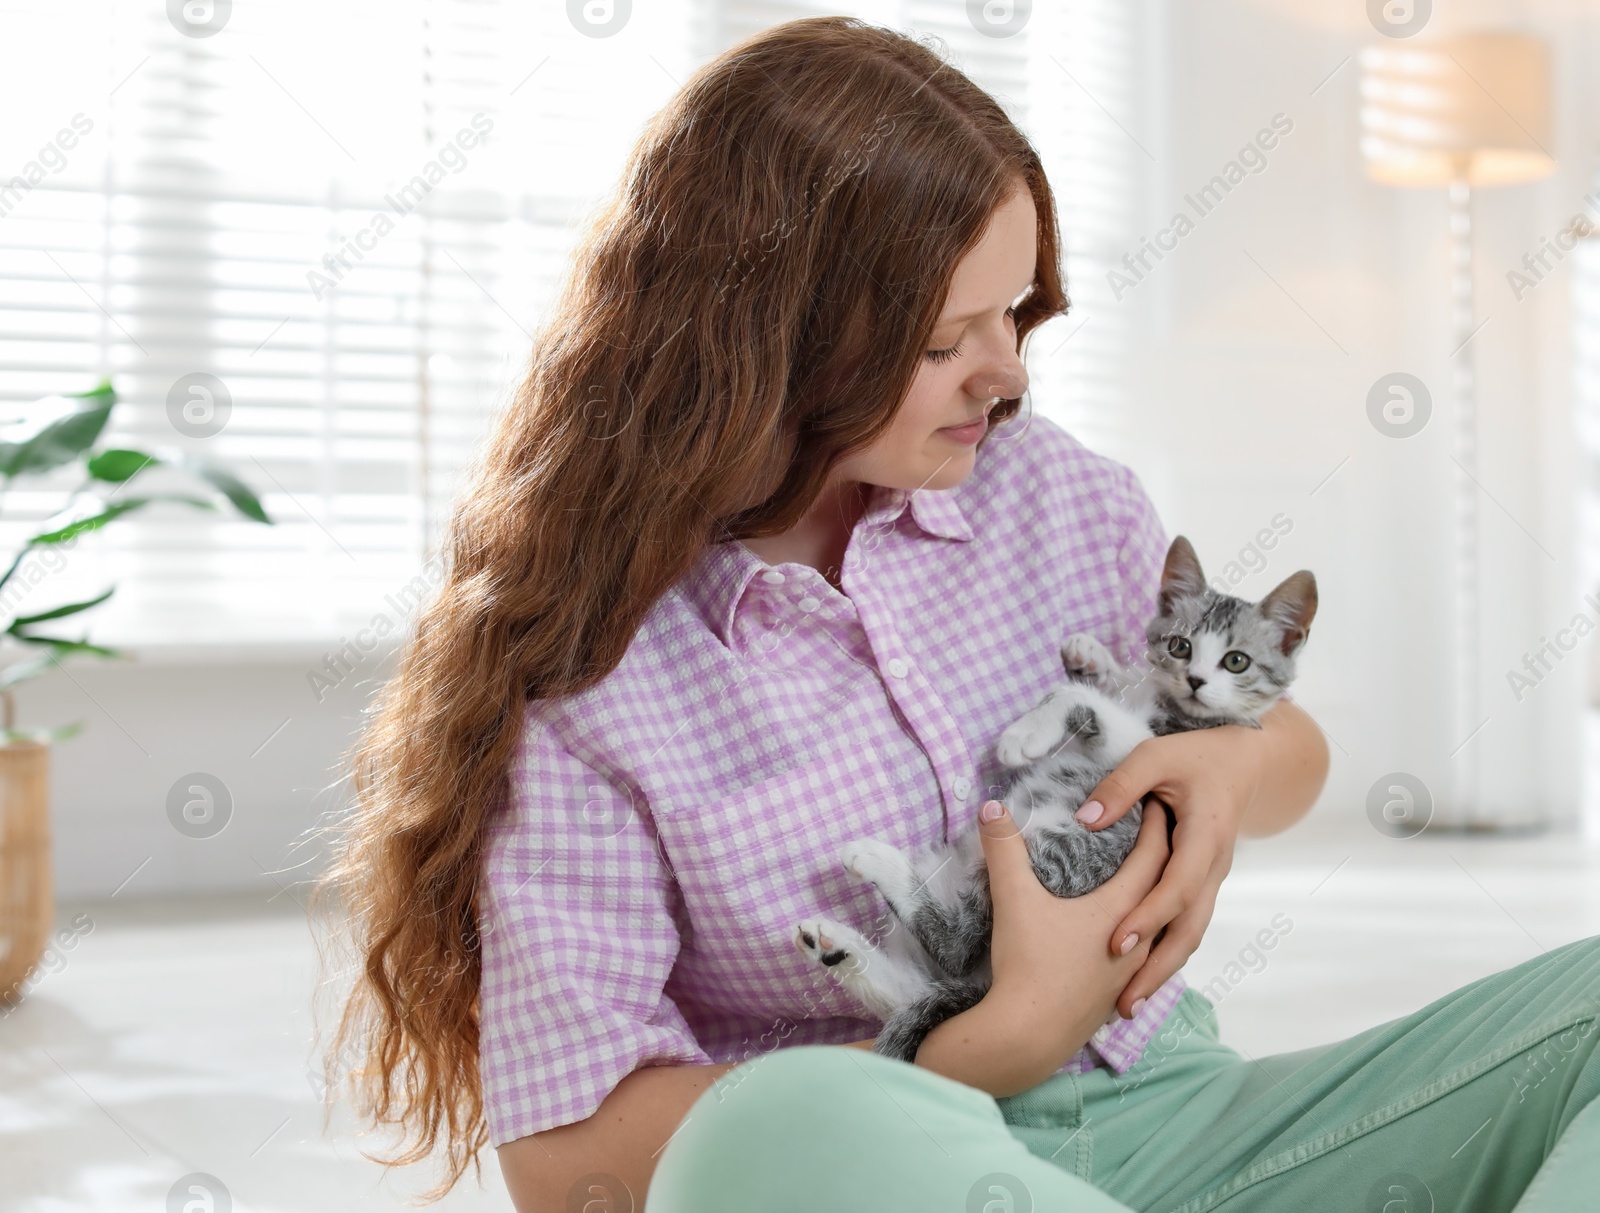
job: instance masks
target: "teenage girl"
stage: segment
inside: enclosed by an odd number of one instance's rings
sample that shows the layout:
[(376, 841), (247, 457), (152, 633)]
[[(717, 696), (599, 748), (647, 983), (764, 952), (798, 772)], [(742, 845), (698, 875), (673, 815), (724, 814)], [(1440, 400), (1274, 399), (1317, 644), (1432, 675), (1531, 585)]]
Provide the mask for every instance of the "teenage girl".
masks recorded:
[[(706, 64), (644, 132), (612, 204), (584, 239), (563, 294), (453, 522), (444, 587), (422, 615), (357, 755), (358, 805), (336, 873), (363, 960), (332, 1054), (359, 1052), (358, 1105), (406, 1136), (399, 1162), (443, 1152), (450, 1186), (491, 1143), (520, 1213), (581, 1209), (683, 1213), (764, 1210), (1328, 1211), (1571, 1210), (1600, 1208), (1599, 940), (1563, 947), (1346, 1042), (1254, 1060), (1220, 1044), (1211, 1005), (1177, 974), (1202, 937), (1239, 834), (1273, 833), (1303, 816), (1322, 788), (1328, 753), (1307, 713), (1281, 701), (1255, 730), (1232, 726), (1148, 740), (1099, 787), (1079, 815), (1101, 829), (1151, 793), (1174, 814), (1150, 813), (1131, 859), (1092, 897), (1057, 900), (1038, 883), (996, 789), (995, 739), (1062, 677), (1061, 642), (1081, 631), (1137, 658), (1168, 538), (1134, 475), (1023, 408), (1025, 336), (1066, 309), (1053, 198), (1035, 152), (993, 99), (921, 43), (850, 19), (820, 17), (777, 26)], [(869, 1051), (876, 1026), (794, 942), (801, 921), (822, 914), (865, 933), (894, 929), (879, 895), (841, 870), (842, 843), (867, 835), (905, 846), (952, 837), (979, 819), (995, 898), (993, 989), (978, 1005), (934, 1029), (911, 1065)]]

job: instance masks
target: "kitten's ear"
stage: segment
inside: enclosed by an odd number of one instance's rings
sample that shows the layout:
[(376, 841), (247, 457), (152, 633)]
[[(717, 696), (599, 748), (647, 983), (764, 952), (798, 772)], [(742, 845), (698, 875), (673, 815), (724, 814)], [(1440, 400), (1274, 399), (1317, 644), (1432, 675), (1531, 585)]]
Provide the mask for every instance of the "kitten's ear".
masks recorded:
[(1304, 643), (1318, 606), (1318, 593), (1314, 576), (1309, 570), (1300, 570), (1289, 577), (1264, 598), (1259, 605), (1261, 612), (1283, 629), (1280, 646), (1284, 656), (1290, 656)]
[(1188, 540), (1180, 535), (1174, 539), (1167, 553), (1162, 574), (1159, 602), (1162, 613), (1170, 613), (1174, 601), (1181, 598), (1202, 596), (1206, 589), (1204, 578), (1196, 553)]

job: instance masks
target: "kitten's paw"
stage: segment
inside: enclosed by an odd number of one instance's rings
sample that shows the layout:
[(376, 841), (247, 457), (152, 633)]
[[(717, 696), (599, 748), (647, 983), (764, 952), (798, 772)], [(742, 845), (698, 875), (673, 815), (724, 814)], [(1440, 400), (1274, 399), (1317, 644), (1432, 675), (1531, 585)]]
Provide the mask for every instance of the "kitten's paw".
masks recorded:
[(1045, 702), (1022, 717), (1006, 729), (997, 743), (996, 756), (1001, 765), (1013, 769), (1024, 767), (1051, 752), (1062, 741), (1064, 734), (1064, 717), (1051, 702), (1057, 697), (1052, 695)]
[(811, 919), (796, 923), (793, 942), (799, 951), (821, 967), (850, 972), (861, 967), (862, 959), (859, 949), (853, 946), (857, 942), (855, 933), (825, 919)]
[(1107, 647), (1091, 636), (1079, 633), (1068, 638), (1061, 650), (1063, 665), (1069, 676), (1085, 679), (1098, 685), (1117, 670), (1117, 662)]
[(897, 848), (875, 839), (858, 839), (846, 844), (839, 857), (845, 869), (858, 879), (876, 885), (887, 895), (903, 886), (910, 871), (909, 863)]
[(1000, 739), (996, 748), (996, 758), (1002, 766), (1009, 769), (1016, 769), (1029, 765), (1030, 761), (1021, 751), (1022, 742), (1013, 725)]

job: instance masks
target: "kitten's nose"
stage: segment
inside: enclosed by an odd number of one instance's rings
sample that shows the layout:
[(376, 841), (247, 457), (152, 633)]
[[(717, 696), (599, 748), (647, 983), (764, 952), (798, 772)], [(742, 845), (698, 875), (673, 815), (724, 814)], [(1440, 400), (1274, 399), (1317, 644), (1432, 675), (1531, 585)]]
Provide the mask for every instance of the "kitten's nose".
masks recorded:
[(1197, 692), (1205, 683), (1206, 679), (1193, 675), (1188, 675), (1187, 681), (1192, 691)]

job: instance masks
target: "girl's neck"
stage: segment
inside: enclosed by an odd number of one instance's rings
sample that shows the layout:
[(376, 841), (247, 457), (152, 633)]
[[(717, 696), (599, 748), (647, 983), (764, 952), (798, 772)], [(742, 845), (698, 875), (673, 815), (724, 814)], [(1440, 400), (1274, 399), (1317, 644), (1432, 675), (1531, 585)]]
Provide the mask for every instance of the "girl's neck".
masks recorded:
[(792, 562), (805, 564), (818, 569), (835, 588), (842, 588), (840, 570), (854, 527), (864, 513), (872, 486), (860, 482), (846, 481), (828, 485), (800, 522), (788, 531), (775, 535), (744, 539), (744, 545), (769, 564)]

